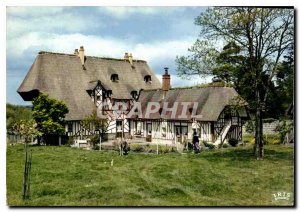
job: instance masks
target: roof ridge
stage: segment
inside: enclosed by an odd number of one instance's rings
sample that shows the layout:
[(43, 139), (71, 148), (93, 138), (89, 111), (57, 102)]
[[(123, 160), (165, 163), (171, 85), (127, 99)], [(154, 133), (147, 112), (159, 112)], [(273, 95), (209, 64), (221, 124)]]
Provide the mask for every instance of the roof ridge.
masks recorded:
[[(196, 89), (214, 88), (227, 88), (231, 89), (234, 87), (230, 87), (226, 86), (228, 87), (217, 85), (210, 85), (204, 84), (200, 84), (195, 86), (181, 87), (174, 87), (169, 89), (172, 90), (181, 90)], [(143, 89), (143, 91), (157, 91), (162, 90), (161, 88), (159, 89)]]
[[(120, 58), (104, 57), (94, 56), (90, 56), (86, 55), (87, 58), (92, 58), (99, 59), (110, 60), (121, 61), (125, 61), (124, 59)], [(65, 53), (53, 52), (45, 51), (41, 51), (37, 54), (50, 54), (57, 55), (72, 56), (76, 56), (78, 55)], [(147, 61), (138, 59), (133, 59), (133, 62), (140, 62), (147, 63)]]

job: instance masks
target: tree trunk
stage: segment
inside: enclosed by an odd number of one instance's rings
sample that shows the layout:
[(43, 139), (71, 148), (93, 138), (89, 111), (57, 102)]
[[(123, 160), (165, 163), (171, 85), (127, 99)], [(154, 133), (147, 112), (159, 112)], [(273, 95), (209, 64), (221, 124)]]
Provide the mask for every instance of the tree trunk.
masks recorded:
[(255, 132), (255, 143), (254, 154), (257, 160), (262, 160), (264, 156), (263, 138), (263, 129), (261, 113), (261, 105), (259, 91), (257, 91), (257, 102), (256, 115)]

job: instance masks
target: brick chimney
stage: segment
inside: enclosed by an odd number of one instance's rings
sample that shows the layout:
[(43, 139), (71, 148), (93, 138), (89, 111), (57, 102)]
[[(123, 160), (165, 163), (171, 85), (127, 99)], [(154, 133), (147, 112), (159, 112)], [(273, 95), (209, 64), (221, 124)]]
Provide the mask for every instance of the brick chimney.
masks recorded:
[(84, 54), (84, 47), (82, 46), (80, 46), (79, 52), (79, 56), (82, 64), (83, 66), (85, 61), (84, 60), (85, 57)]
[(168, 91), (171, 87), (170, 81), (171, 81), (170, 75), (168, 73), (168, 69), (167, 67), (163, 69), (165, 69), (165, 72), (163, 76), (162, 74), (162, 85), (163, 95), (163, 99), (164, 99)]

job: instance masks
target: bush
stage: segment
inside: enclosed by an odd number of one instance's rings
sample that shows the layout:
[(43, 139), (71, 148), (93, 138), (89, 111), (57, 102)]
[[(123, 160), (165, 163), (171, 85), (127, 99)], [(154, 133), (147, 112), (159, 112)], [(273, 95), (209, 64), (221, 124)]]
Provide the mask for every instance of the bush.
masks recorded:
[(281, 142), (280, 135), (278, 134), (268, 134), (263, 136), (263, 141), (265, 145), (267, 145), (280, 144)]
[(228, 148), (229, 146), (229, 145), (225, 143), (221, 146), (224, 148)]
[(100, 150), (100, 146), (96, 145), (93, 147), (93, 150)]
[[(276, 145), (281, 143), (280, 136), (279, 134), (267, 134), (263, 135), (263, 141), (264, 145)], [(253, 135), (249, 143), (253, 145), (255, 145), (255, 139)], [(244, 142), (245, 144), (247, 140), (244, 140)]]
[(228, 142), (231, 146), (236, 147), (237, 143), (238, 145), (238, 140), (234, 138), (230, 138)]
[(121, 145), (123, 152), (124, 155), (127, 155), (130, 150), (130, 148), (127, 142), (125, 140)]
[(209, 143), (205, 141), (203, 141), (204, 146), (209, 148), (211, 151), (211, 149), (215, 149), (215, 145), (214, 145), (211, 143)]
[(190, 142), (188, 142), (188, 149), (189, 151), (193, 150), (193, 144)]
[(146, 146), (144, 146), (137, 144), (131, 144), (130, 146), (130, 150), (134, 152), (144, 152), (146, 148)]
[(90, 141), (94, 150), (95, 147), (97, 143), (98, 144), (100, 141), (99, 135), (95, 135), (91, 137), (90, 140)]

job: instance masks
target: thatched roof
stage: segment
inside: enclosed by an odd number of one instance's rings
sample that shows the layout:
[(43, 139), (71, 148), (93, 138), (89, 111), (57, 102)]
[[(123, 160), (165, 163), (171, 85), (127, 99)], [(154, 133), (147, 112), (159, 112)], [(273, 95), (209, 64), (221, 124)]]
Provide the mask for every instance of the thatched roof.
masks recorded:
[[(79, 56), (72, 54), (65, 54), (45, 52), (40, 52), (36, 58), (27, 75), (18, 90), (18, 92), (25, 101), (30, 101), (39, 94), (37, 92), (43, 92), (54, 98), (65, 101), (69, 110), (65, 120), (80, 120), (90, 114), (95, 108), (94, 104), (86, 91), (92, 89), (96, 86), (96, 82), (100, 81), (104, 88), (108, 90), (112, 90), (112, 98), (119, 99), (131, 99), (131, 91), (143, 89), (157, 89), (161, 87), (160, 83), (153, 72), (145, 61), (141, 60), (134, 60), (132, 65), (128, 62), (122, 59), (104, 58), (86, 56), (84, 67), (82, 66)], [(152, 83), (147, 83), (144, 82), (144, 75), (151, 75)], [(111, 74), (118, 74), (118, 82), (111, 82)]]
[[(180, 115), (183, 109), (181, 103), (184, 102), (198, 102), (198, 106), (196, 111), (196, 115), (202, 115), (202, 117), (196, 120), (203, 121), (217, 121), (218, 117), (225, 107), (232, 104), (232, 100), (238, 96), (237, 92), (233, 88), (225, 87), (198, 87), (193, 88), (188, 88), (172, 89), (168, 91), (164, 99), (163, 98), (163, 92), (161, 89), (157, 90), (145, 90), (140, 93), (139, 100), (142, 106), (143, 115), (145, 115), (145, 112), (148, 102), (158, 102), (162, 105), (167, 101), (170, 108), (175, 102), (179, 102), (176, 116), (178, 121), (178, 115)], [(247, 113), (244, 106), (237, 111), (241, 117), (247, 117)], [(157, 111), (159, 112), (151, 114), (149, 119), (159, 119), (161, 111)], [(163, 119), (172, 119), (169, 111)], [(188, 116), (187, 119), (181, 119), (184, 120), (191, 120), (191, 116)], [(192, 107), (187, 110), (191, 113)]]

